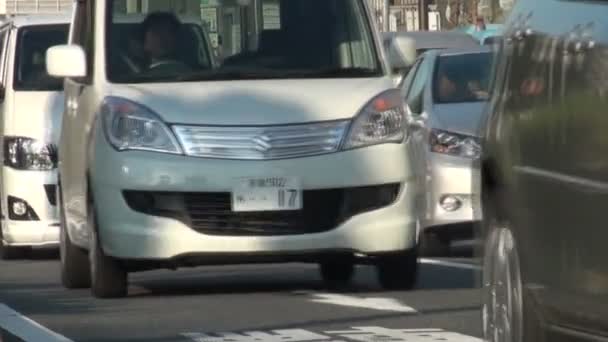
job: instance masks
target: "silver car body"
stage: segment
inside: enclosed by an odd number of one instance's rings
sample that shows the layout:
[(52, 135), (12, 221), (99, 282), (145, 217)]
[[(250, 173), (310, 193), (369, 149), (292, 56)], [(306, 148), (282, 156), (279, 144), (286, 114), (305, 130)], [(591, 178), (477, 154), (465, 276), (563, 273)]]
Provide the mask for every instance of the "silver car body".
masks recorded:
[[(428, 68), (421, 71), (429, 73), (424, 86), (422, 104), (422, 114), (417, 117), (410, 116), (412, 133), (411, 137), (416, 158), (414, 162), (418, 179), (421, 183), (418, 188), (424, 190), (419, 193), (419, 218), (422, 228), (439, 227), (448, 229), (460, 227), (464, 224), (480, 220), (481, 216), (478, 210), (478, 198), (476, 183), (479, 179), (479, 170), (474, 164), (474, 159), (464, 157), (432, 152), (429, 141), (432, 130), (446, 131), (475, 139), (479, 136), (477, 129), (488, 102), (472, 102), (441, 104), (435, 103), (433, 98), (433, 81), (437, 66), (438, 57), (450, 54), (467, 54), (490, 53), (490, 48), (478, 46), (472, 49), (465, 49), (434, 51), (430, 51), (422, 55), (419, 60), (422, 69), (425, 63)], [(404, 83), (403, 90), (407, 94), (413, 75), (409, 74)], [(448, 210), (441, 202), (447, 198), (453, 206), (456, 200), (457, 208)], [(415, 73), (417, 66), (413, 66), (411, 73)]]

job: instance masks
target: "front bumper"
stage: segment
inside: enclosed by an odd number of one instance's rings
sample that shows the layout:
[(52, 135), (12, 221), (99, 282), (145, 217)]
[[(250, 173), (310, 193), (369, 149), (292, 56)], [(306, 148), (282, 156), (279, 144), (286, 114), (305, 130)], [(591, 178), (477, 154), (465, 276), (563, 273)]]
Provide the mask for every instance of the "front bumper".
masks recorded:
[[(13, 246), (36, 246), (57, 245), (59, 241), (59, 223), (56, 204), (55, 191), (57, 180), (56, 171), (22, 171), (3, 166), (3, 175), (2, 184), (3, 188), (2, 209), (2, 239), (5, 244)], [(17, 218), (11, 211), (10, 203), (16, 199), (25, 202), (34, 215), (27, 218)]]
[[(305, 158), (267, 161), (244, 161), (205, 159), (146, 152), (117, 152), (107, 145), (103, 136), (97, 136), (91, 178), (102, 247), (106, 254), (122, 259), (167, 260), (189, 255), (289, 254), (340, 251), (369, 254), (407, 250), (417, 243), (414, 197), (415, 192), (406, 145), (388, 144), (345, 152)], [(242, 177), (268, 177), (273, 176), (298, 176), (304, 190), (343, 189), (391, 184), (396, 184), (400, 190), (390, 204), (349, 217), (330, 229), (300, 234), (234, 235), (201, 233), (180, 219), (147, 214), (131, 208), (125, 199), (124, 190), (144, 192), (183, 194), (229, 194), (236, 179)]]
[[(424, 229), (431, 227), (445, 227), (447, 230), (450, 227), (461, 228), (463, 223), (470, 223), (481, 220), (481, 215), (479, 210), (479, 194), (474, 190), (480, 188), (474, 183), (479, 181), (480, 174), (478, 168), (475, 167), (472, 161), (467, 159), (433, 153), (429, 153), (429, 174), (427, 179), (426, 212), (422, 224)], [(450, 196), (460, 203), (456, 208), (447, 208), (440, 203), (446, 196)]]

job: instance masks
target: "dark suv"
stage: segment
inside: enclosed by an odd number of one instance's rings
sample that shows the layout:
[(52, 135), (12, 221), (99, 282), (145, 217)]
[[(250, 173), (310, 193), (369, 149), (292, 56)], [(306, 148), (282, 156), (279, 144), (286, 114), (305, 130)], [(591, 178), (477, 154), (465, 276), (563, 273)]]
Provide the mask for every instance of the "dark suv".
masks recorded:
[(608, 210), (608, 1), (518, 0), (506, 24), (504, 39), (497, 47), (493, 81), (494, 89), (486, 122), (481, 126), (484, 145), (482, 161), (482, 206), (484, 223), (479, 229), (485, 242), (483, 283), (484, 303), (484, 329), (488, 341), (606, 341), (608, 336), (608, 226), (606, 214)]

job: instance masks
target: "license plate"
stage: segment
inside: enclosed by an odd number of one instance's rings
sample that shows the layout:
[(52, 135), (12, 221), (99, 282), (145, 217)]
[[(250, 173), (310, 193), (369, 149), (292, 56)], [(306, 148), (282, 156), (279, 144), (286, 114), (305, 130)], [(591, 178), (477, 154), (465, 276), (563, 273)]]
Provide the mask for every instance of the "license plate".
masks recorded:
[(232, 211), (237, 212), (279, 211), (302, 210), (302, 193), (300, 180), (294, 177), (259, 177), (255, 178), (242, 178), (237, 180), (232, 192)]

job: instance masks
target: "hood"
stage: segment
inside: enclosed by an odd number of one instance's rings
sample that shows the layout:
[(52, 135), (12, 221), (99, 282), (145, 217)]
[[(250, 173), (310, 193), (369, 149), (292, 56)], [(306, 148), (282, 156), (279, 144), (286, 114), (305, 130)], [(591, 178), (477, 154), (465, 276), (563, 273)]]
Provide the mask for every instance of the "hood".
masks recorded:
[(470, 103), (435, 104), (433, 107), (432, 117), (435, 119), (433, 124), (434, 128), (440, 129), (473, 136), (479, 136), (479, 126), (486, 109), (487, 102), (469, 102)]
[(389, 77), (376, 78), (293, 80), (273, 80), (233, 81), (127, 85), (121, 86), (113, 85), (110, 89), (111, 95), (122, 97), (144, 105), (154, 111), (166, 122), (201, 125), (264, 125), (298, 123), (352, 118), (375, 96), (390, 88), (394, 88), (393, 80)]
[(5, 135), (28, 137), (57, 144), (59, 140), (61, 125), (61, 121), (64, 105), (64, 96), (63, 92), (53, 91), (46, 92), (38, 91), (16, 91), (13, 97), (13, 113), (6, 118), (5, 125)]

